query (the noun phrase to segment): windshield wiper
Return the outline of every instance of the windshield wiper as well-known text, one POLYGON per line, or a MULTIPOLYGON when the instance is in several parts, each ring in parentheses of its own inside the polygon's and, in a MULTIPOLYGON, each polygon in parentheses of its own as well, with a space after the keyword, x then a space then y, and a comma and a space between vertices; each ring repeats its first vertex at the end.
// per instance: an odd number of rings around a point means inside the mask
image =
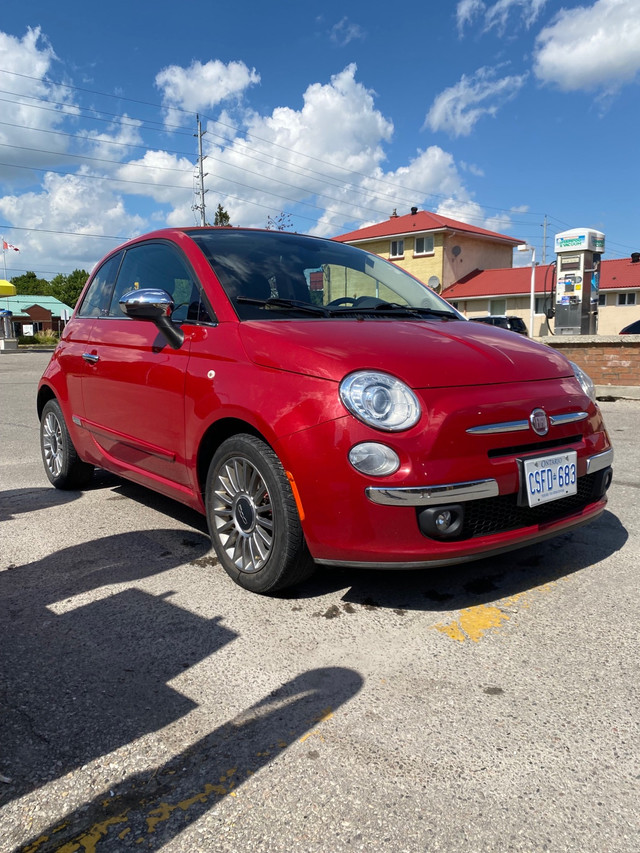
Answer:
POLYGON ((313 314, 317 316, 329 316, 329 311, 323 307, 296 300, 273 297, 266 299, 258 299, 250 297, 238 296, 235 301, 244 304, 250 304, 262 306, 266 308, 280 308, 288 310, 295 310, 313 314))
POLYGON ((375 305, 325 307, 297 300, 274 297, 267 299, 261 299, 243 296, 238 296, 235 301, 242 304, 250 304, 269 308, 299 311, 317 316, 329 317, 342 315, 385 314, 403 315, 417 317, 431 316, 458 319, 458 315, 451 311, 422 307, 416 307, 394 303, 379 303, 375 305))
POLYGON ((371 314, 400 314, 417 317, 431 316, 456 319, 459 319, 458 315, 452 311, 444 309, 439 309, 423 307, 416 307, 408 305, 402 305, 398 303, 379 303, 375 305, 350 306, 338 307, 330 310, 332 314, 344 313, 371 314))
POLYGON ((423 316, 433 316, 447 318, 460 319, 454 311, 443 309, 438 309, 425 307, 403 306, 393 304, 394 309, 404 309, 423 316))

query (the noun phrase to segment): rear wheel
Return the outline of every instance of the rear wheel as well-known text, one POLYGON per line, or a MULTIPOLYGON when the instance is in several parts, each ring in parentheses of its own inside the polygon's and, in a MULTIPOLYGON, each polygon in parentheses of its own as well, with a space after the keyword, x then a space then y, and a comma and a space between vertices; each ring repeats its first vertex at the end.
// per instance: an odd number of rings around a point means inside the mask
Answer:
POLYGON ((270 593, 296 584, 313 574, 314 565, 306 546, 295 501, 285 472, 277 456, 265 442, 252 435, 240 434, 224 441, 213 457, 207 478, 206 491, 207 518, 214 548, 221 563, 232 579, 242 587, 257 593, 270 593))
POLYGON ((94 470, 94 466, 84 462, 79 458, 68 431, 58 400, 52 399, 45 404, 42 413, 40 427, 40 439, 42 458, 47 476, 51 483, 57 488, 65 490, 72 490, 84 488, 90 481, 94 470))

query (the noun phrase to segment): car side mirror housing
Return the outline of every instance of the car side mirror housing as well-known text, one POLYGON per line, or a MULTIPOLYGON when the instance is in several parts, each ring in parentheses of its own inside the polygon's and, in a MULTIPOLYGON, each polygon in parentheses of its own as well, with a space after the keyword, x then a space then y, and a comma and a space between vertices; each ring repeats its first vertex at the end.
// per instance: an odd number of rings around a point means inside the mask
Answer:
POLYGON ((169 294, 161 289, 139 289, 129 291, 120 298, 119 303, 122 312, 133 319, 141 319, 153 322, 166 339, 173 349, 178 349, 182 346, 184 339, 184 333, 181 328, 171 323, 171 317, 174 307, 174 303, 169 294))

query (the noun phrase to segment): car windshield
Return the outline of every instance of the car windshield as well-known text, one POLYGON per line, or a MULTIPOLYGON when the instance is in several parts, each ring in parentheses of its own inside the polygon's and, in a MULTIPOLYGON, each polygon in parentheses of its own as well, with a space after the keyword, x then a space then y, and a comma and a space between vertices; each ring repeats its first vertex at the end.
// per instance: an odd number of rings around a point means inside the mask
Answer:
POLYGON ((297 315, 308 318, 367 316, 372 317, 399 316, 403 318, 420 319, 436 317, 463 319, 459 313, 425 285, 393 264, 375 255, 350 246, 324 239, 272 231, 226 229, 190 229, 186 232, 202 250, 241 319, 280 319, 297 315))

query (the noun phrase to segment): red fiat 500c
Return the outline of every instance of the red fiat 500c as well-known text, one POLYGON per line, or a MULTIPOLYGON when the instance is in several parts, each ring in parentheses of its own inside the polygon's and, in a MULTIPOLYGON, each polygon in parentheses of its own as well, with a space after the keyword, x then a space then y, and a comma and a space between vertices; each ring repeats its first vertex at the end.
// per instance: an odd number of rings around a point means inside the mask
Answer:
POLYGON ((45 470, 54 487, 82 489, 96 465, 205 512, 217 557, 230 576, 245 588, 265 594, 300 582, 317 564, 404 569, 453 564, 534 543, 597 518, 605 507, 613 454, 589 377, 556 351, 521 336, 468 321, 419 281, 381 258, 338 242, 286 233, 228 228, 185 228, 158 231, 127 243, 109 254, 94 270, 40 382, 37 399, 45 470))

